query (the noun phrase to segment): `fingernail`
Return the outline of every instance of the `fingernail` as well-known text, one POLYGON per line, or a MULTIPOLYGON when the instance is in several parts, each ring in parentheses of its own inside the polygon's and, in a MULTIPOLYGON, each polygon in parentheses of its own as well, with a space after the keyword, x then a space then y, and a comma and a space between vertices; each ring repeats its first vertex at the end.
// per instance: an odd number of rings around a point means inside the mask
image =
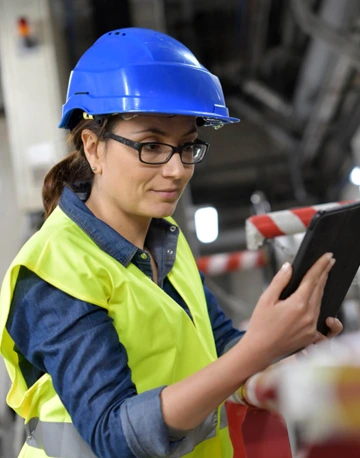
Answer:
POLYGON ((330 324, 334 324, 335 323, 335 319, 333 317, 329 317, 328 319, 328 323, 330 324))
POLYGON ((288 271, 290 267, 291 266, 289 262, 286 262, 282 265, 281 270, 284 271, 288 271))
POLYGON ((330 261, 333 257, 333 253, 330 252, 326 254, 326 256, 330 261))
POLYGON ((335 258, 332 258, 329 263, 330 263, 331 267, 332 266, 335 264, 336 260, 335 258))

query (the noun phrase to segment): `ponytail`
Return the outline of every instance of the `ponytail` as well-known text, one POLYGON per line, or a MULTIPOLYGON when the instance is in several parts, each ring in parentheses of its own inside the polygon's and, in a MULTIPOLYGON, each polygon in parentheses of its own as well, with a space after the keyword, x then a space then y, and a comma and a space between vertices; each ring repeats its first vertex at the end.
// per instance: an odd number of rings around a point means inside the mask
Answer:
POLYGON ((86 182, 92 184, 94 175, 85 155, 81 134, 84 129, 89 129, 95 133, 100 141, 104 138, 104 134, 108 132, 114 127, 115 121, 118 122, 118 117, 113 117, 110 123, 106 117, 101 124, 93 120, 83 120, 78 123, 70 133, 68 138, 69 144, 75 146, 75 150, 53 167, 45 177, 42 192, 42 198, 45 211, 45 218, 47 218, 57 206, 65 186, 71 188, 73 183, 86 182))
POLYGON ((75 150, 52 168, 48 173, 45 178, 42 191, 42 196, 45 213, 45 219, 49 216, 58 204, 61 195, 65 186, 71 187, 71 184, 77 182, 92 182, 93 176, 88 162, 85 157, 79 151, 75 150))

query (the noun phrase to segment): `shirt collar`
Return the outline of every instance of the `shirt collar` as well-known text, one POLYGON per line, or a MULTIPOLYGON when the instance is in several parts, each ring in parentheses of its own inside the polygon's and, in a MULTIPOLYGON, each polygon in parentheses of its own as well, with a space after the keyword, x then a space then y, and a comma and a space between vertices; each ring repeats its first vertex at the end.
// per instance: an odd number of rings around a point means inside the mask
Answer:
MULTIPOLYGON (((73 190, 65 186, 59 202, 59 205, 63 212, 71 219, 104 251, 113 257, 119 262, 126 267, 133 259, 139 249, 103 221, 97 218, 85 204, 90 192, 90 183, 77 183, 72 185, 73 190)), ((163 219, 159 219, 153 218, 148 231, 148 245, 150 250, 159 251, 160 245, 164 249, 169 243, 159 239, 160 234, 168 233, 172 233, 171 249, 167 248, 167 252, 171 251, 175 254, 177 238, 179 232, 178 227, 174 232, 175 226, 163 219)))

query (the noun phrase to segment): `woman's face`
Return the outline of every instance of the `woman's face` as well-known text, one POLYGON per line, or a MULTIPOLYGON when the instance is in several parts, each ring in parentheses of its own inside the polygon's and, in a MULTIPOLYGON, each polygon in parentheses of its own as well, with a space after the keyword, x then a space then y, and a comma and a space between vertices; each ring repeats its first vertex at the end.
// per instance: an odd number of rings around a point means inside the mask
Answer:
MULTIPOLYGON (((186 165, 181 162, 180 155, 176 153, 171 158, 169 162, 159 165, 150 165, 140 162, 138 152, 134 149, 111 139, 106 141, 99 144, 98 152, 99 156, 97 165, 100 171, 95 176, 93 191, 98 193, 104 204, 110 205, 113 211, 118 211, 129 217, 154 217, 159 218, 169 216, 174 212, 178 201, 186 185, 194 173, 194 165, 186 165)), ((126 121, 120 121, 113 132, 118 135, 137 142, 160 142, 176 146, 195 141, 197 134, 196 121, 194 117, 180 116, 173 117, 142 115, 126 121)))

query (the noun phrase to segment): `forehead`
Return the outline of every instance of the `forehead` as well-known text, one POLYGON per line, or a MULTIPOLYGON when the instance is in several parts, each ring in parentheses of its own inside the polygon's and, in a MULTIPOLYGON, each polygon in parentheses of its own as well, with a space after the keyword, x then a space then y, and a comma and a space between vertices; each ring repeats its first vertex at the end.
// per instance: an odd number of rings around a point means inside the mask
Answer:
POLYGON ((152 130, 162 132, 165 134, 174 134, 175 132, 181 135, 192 131, 196 132, 196 117, 184 116, 175 115, 177 116, 159 115, 140 115, 126 121, 120 121, 116 129, 118 131, 127 132, 148 131, 152 130))

